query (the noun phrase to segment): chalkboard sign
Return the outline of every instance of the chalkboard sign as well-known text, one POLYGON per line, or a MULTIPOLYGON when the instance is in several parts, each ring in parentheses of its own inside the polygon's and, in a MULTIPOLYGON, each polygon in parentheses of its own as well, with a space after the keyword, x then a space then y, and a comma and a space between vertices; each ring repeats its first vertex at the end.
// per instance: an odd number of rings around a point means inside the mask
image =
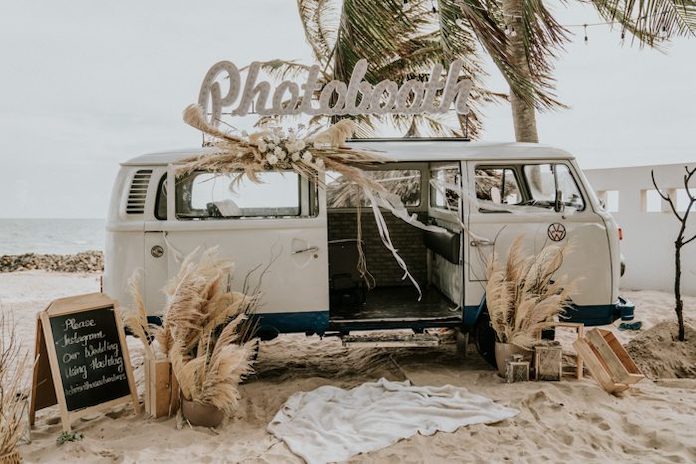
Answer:
POLYGON ((64 429, 70 430, 70 420, 85 414, 92 408, 133 401, 135 409, 139 409, 125 337, 116 302, 101 293, 54 300, 39 316, 37 323, 37 341, 36 346, 37 358, 34 369, 34 381, 30 414, 30 420, 33 425, 36 410, 56 404, 60 406, 64 429))
POLYGON ((130 389, 113 308, 109 307, 49 318, 54 339, 54 344, 59 366, 68 411, 73 411, 129 395, 130 389))

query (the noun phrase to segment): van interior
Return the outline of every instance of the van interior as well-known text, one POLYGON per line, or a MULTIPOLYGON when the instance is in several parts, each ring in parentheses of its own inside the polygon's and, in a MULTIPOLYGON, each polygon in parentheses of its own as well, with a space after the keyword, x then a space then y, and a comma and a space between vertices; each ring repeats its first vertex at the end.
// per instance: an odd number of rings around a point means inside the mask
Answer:
POLYGON ((331 325, 338 330, 387 326, 417 328, 461 323, 462 280, 460 263, 461 241, 460 228, 456 216, 460 206, 458 196, 451 192, 442 193, 429 185, 430 176, 440 176, 443 181, 459 183, 459 167, 455 164, 415 163, 404 164, 390 163, 368 173, 388 190, 399 195, 410 214, 416 214, 419 221, 425 224, 437 224, 445 230, 438 232, 425 231, 394 216, 386 210, 382 212, 393 244, 421 289, 422 295, 420 301, 418 292, 382 242, 371 207, 358 193, 348 190, 354 187, 327 173, 328 232, 330 308, 331 325), (369 274, 363 275, 358 271, 362 254, 369 274), (358 239, 359 223, 363 232, 358 239))

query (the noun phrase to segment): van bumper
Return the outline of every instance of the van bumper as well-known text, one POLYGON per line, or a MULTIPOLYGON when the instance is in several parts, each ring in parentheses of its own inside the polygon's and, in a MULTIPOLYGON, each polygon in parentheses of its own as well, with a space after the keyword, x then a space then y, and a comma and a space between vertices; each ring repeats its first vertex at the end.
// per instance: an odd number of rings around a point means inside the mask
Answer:
POLYGON ((619 318, 625 321, 633 320, 634 316, 635 305, 630 301, 620 296, 616 303, 608 305, 594 305, 580 306, 574 305, 568 310, 563 318, 564 321, 582 323, 587 326, 609 325, 619 318))

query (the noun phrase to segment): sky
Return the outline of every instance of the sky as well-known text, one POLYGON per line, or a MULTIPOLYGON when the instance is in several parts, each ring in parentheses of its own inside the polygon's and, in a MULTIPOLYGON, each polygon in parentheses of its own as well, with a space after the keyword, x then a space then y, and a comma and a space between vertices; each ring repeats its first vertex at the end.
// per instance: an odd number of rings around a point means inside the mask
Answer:
MULTIPOLYGON (((310 50, 304 39, 294 0, 210 0, 203 2, 163 0, 122 0, 115 2, 88 0, 1 0, 0 5, 0 218, 35 217, 105 217, 118 163, 143 153, 201 145, 200 133, 182 123, 181 111, 196 100, 200 84, 209 66, 223 59, 243 66, 254 60, 293 59, 312 65, 310 50)), ((576 35, 556 64, 557 94, 570 109, 539 114, 538 125, 541 142, 566 149, 575 155, 583 168, 638 165, 692 161, 696 159, 696 39, 675 39, 664 53, 620 42, 619 31, 602 26, 588 29, 588 43, 583 42, 583 28, 571 28, 576 35)), ((485 141, 514 141, 510 107, 503 104, 485 107, 485 141)), ((572 1, 568 7, 552 5, 561 24, 582 24, 600 21, 593 9, 572 1)), ((505 92, 506 85, 490 62, 488 87, 505 92)))

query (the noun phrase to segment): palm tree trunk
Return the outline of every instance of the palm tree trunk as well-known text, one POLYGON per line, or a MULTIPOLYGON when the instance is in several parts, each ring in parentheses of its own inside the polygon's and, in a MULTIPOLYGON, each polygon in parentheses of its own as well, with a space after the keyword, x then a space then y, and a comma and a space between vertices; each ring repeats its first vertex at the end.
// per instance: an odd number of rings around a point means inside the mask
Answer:
MULTIPOLYGON (((503 0, 502 5, 508 32, 508 41, 511 60, 513 64, 524 78, 531 80, 531 74, 527 58, 522 34, 523 26, 522 18, 524 0, 503 0)), ((536 124, 536 114, 534 106, 516 94, 511 87, 510 94, 510 101, 513 115, 513 119, 516 141, 521 142, 538 142, 538 136, 536 124)))

